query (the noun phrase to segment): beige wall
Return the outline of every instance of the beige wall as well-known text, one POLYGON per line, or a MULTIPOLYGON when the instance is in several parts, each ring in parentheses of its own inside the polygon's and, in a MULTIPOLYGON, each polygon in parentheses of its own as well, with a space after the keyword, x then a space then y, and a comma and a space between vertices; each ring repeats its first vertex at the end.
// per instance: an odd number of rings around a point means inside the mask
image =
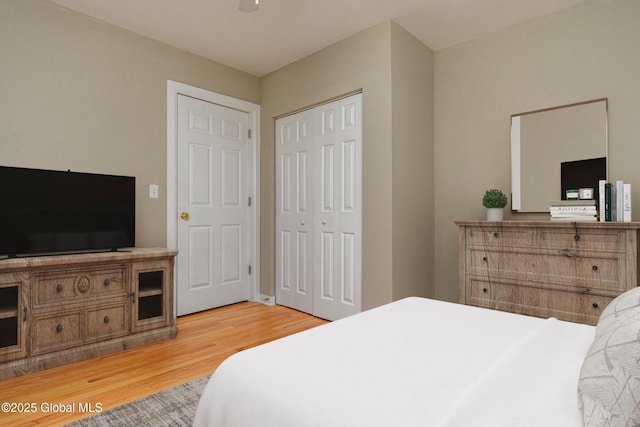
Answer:
POLYGON ((431 73, 432 52, 395 24, 386 21, 270 74, 262 79, 262 229, 262 293, 273 294, 275 277, 274 202, 274 117, 306 107, 345 93, 362 89, 363 97, 363 308, 369 308, 392 301, 396 294, 393 288, 398 280, 401 295, 416 292, 425 295, 429 293, 433 276, 432 262, 429 258, 430 236, 432 232, 430 196, 430 156, 433 130, 430 118, 432 101, 431 82, 419 82, 411 87, 401 80, 409 76, 421 79, 431 73), (395 193, 397 189, 406 190, 406 182, 414 177, 420 180, 414 183, 416 202, 410 202, 395 193), (403 117, 392 115, 397 103, 406 102, 415 109, 403 117), (415 158, 409 159, 397 150, 414 147, 415 158), (408 231, 416 233, 411 241, 402 242, 408 231), (396 274, 395 262, 402 264, 403 274, 396 274), (403 209, 413 207, 417 211, 403 215, 403 209), (395 123, 405 128, 396 131, 395 123))
MULTIPOLYGON (((486 215, 480 201, 486 189, 498 187, 510 193, 510 154, 509 139, 511 114, 604 97, 609 97, 609 180, 621 179, 632 184, 634 220, 640 220, 640 175, 636 172, 640 151, 640 59, 638 54, 640 2, 636 0, 617 0, 604 2, 594 2, 502 31, 471 42, 437 52, 435 58, 435 231, 436 298, 446 300, 457 300, 458 267, 457 228, 453 221, 459 219, 481 219, 486 215)), ((529 219, 538 217, 507 213, 506 218, 529 219)))
MULTIPOLYGON (((164 245, 166 237, 166 79, 176 80, 262 105, 261 199, 262 205, 262 293, 274 293, 274 117, 358 89, 363 89, 364 125, 364 261, 364 307, 369 308, 409 294, 424 294, 447 300, 457 299, 457 230, 453 220, 484 218, 481 196, 488 187, 510 190, 509 117, 514 113, 603 97, 609 97, 610 180, 622 179, 633 184, 635 221, 640 210, 640 177, 635 173, 640 152, 640 58, 638 54, 640 3, 636 0, 594 2, 502 31, 434 54, 393 23, 383 23, 340 42, 260 79, 38 0, 2 0, 0 8, 0 164, 134 175, 138 178, 138 245, 143 246, 164 245), (161 184, 159 200, 146 198, 149 183, 161 184)), ((532 218, 507 212, 507 218, 532 218)))
POLYGON ((393 246, 393 301, 408 296, 433 296, 433 281, 434 275, 433 256, 434 173, 433 142, 433 81, 434 53, 397 24, 391 24, 392 132, 393 148, 392 152, 393 246))
POLYGON ((261 240, 261 282, 262 292, 273 295, 275 291, 275 260, 274 151, 274 117, 322 102, 338 95, 360 89, 363 93, 363 233, 363 282, 367 284, 363 295, 363 307, 370 307, 391 301, 391 252, 392 242, 390 225, 392 220, 391 203, 391 149, 390 36, 390 23, 384 23, 344 40, 266 76, 262 80, 261 193, 262 197, 261 240))
POLYGON ((6 165, 132 175, 137 177, 137 245, 142 246, 164 246, 166 241, 166 79, 174 80, 262 105, 261 154, 261 293, 274 294, 274 117, 354 90, 362 90, 364 119, 363 258, 363 308, 369 308, 409 294, 430 295, 433 287, 432 219, 433 93, 433 53, 396 24, 386 22, 360 33, 260 79, 40 0, 5 0, 0 3, 0 76, 0 164, 6 165), (148 199, 148 184, 160 184, 160 199, 148 199))
POLYGON ((49 2, 37 0, 1 0, 0 5, 0 149, 0 164, 4 165, 130 175, 137 177, 137 205, 136 238, 138 246, 166 246, 166 80, 171 79, 256 103, 260 102, 259 79, 247 74, 69 11, 49 2), (156 200, 147 198, 150 183, 160 184, 160 197, 156 200))

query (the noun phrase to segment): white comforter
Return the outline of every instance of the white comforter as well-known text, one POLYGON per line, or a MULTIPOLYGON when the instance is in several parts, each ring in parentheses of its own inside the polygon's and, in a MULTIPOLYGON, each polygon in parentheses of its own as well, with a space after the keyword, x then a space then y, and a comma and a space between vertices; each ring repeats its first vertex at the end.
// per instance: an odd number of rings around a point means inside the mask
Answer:
POLYGON ((594 327, 550 319, 546 320, 420 298, 408 298, 354 316, 241 352, 229 358, 216 370, 204 391, 194 421, 194 426, 296 426, 373 426, 496 427, 505 426, 568 427, 581 425, 576 398, 577 381, 583 358, 594 336, 594 327))

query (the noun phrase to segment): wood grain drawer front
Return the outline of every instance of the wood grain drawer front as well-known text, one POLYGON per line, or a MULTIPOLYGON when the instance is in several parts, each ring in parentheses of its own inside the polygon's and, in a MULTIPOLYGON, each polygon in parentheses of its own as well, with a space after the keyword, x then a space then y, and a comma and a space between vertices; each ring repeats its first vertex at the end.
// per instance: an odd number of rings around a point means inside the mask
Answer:
POLYGON ((488 277, 499 277, 517 280, 534 280, 546 283, 600 289, 622 291, 626 290, 625 261, 623 254, 611 254, 610 256, 592 257, 577 256, 560 252, 553 254, 512 251, 493 251, 478 249, 467 250, 468 257, 468 273, 484 275, 488 277))
POLYGON ((594 230, 584 231, 580 230, 578 225, 578 230, 564 229, 540 229, 538 232, 538 239, 540 248, 557 249, 579 249, 583 251, 624 252, 626 245, 625 241, 627 233, 622 230, 594 230))
POLYGON ((82 344, 83 340, 82 332, 83 328, 83 312, 80 310, 62 313, 56 313, 35 317, 32 332, 32 354, 39 354, 60 349, 73 347, 82 344))
POLYGON ((562 320, 578 321, 592 324, 596 323, 603 309, 612 301, 613 297, 593 295, 565 291, 545 289, 535 286, 514 285, 507 282, 495 281, 490 282, 479 279, 470 278, 467 282, 468 292, 468 304, 542 317, 556 317, 562 320))
POLYGON ((108 295, 126 292, 125 276, 123 267, 115 267, 108 269, 82 270, 73 270, 38 273, 35 277, 34 295, 36 305, 65 302, 69 303, 77 300, 104 295, 108 295))
POLYGON ((494 227, 468 227, 466 231, 466 243, 472 245, 492 245, 506 247, 530 247, 534 245, 535 241, 535 234, 533 230, 529 229, 508 228, 494 227))
POLYGON ((125 300, 122 303, 108 307, 100 307, 92 308, 87 311, 87 341, 101 340, 128 334, 128 326, 127 305, 125 300))

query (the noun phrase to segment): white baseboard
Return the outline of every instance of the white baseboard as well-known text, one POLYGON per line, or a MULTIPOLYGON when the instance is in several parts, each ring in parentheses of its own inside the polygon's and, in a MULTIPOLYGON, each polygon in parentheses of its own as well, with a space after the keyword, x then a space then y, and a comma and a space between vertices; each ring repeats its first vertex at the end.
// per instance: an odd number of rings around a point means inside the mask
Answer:
POLYGON ((275 296, 270 296, 262 294, 260 294, 258 303, 259 302, 266 305, 271 306, 275 305, 275 296))

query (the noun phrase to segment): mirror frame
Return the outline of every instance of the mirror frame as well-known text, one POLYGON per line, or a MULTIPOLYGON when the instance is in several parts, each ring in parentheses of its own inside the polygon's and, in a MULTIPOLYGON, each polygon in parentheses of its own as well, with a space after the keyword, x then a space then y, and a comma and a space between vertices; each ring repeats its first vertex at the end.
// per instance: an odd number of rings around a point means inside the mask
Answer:
POLYGON ((605 114, 604 126, 605 126, 604 156, 606 159, 607 180, 609 175, 608 156, 608 147, 609 143, 608 136, 608 97, 591 100, 536 110, 511 115, 511 201, 512 206, 511 208, 513 212, 529 213, 541 213, 547 211, 521 211, 522 207, 521 182, 521 159, 520 120, 513 119, 528 115, 584 105, 593 103, 604 102, 605 114))

